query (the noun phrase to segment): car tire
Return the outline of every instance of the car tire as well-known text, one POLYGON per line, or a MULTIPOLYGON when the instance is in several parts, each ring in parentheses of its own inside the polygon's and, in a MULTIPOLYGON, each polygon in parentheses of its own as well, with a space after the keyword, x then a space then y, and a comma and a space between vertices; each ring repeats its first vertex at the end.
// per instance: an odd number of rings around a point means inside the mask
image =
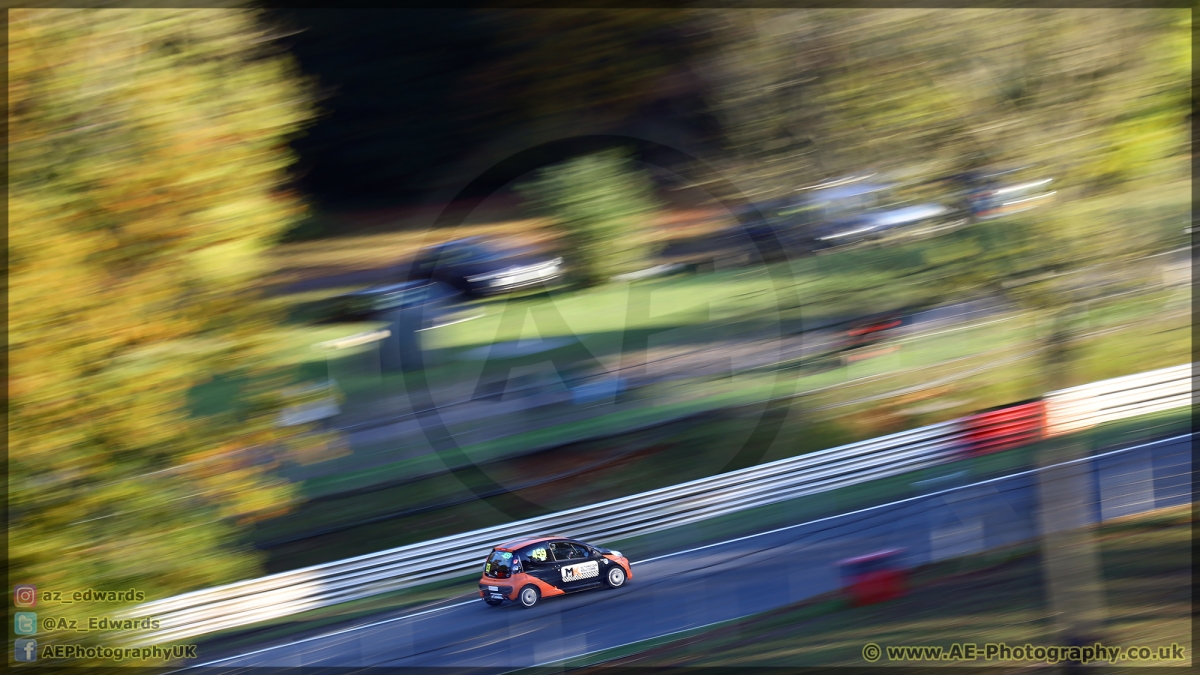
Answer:
POLYGON ((490 598, 484 598, 484 602, 490 606, 499 606, 503 604, 503 600, 499 600, 490 598))
POLYGON ((526 608, 531 608, 536 605, 540 598, 540 593, 536 587, 532 585, 527 585, 521 589, 518 595, 518 600, 521 605, 526 608))
POLYGON ((619 588, 625 584, 627 577, 624 568, 619 565, 612 565, 605 575, 605 583, 610 588, 619 588))

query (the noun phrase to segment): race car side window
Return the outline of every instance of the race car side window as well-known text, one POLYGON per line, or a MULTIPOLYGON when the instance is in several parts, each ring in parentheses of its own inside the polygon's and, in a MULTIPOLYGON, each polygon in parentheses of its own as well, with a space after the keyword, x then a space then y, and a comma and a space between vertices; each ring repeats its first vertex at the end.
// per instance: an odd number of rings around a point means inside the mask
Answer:
POLYGON ((569 542, 555 542, 552 546, 555 560, 560 561, 580 559, 586 559, 588 555, 585 549, 569 542))
POLYGON ((519 552, 519 558, 526 563, 538 564, 548 562, 552 560, 546 545, 542 544, 528 547, 519 552))

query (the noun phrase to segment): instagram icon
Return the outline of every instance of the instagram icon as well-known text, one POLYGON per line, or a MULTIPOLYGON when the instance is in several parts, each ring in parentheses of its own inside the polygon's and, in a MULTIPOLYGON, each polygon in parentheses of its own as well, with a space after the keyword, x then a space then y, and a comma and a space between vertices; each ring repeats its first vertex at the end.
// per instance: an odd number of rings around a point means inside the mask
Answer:
POLYGON ((14 587, 14 602, 17 607, 34 607, 36 604, 36 587, 33 585, 21 584, 14 587))

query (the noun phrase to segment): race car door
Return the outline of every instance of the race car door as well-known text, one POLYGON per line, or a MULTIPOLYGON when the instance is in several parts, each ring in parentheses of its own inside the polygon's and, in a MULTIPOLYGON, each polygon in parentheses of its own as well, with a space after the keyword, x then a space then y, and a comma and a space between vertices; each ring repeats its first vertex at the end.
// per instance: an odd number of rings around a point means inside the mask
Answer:
POLYGON ((586 548, 570 542, 560 541, 551 543, 551 549, 560 572, 559 585, 564 591, 569 592, 594 587, 601 582, 599 562, 591 558, 590 553, 586 548))
POLYGON ((520 550, 518 555, 525 573, 554 588, 561 588, 561 582, 560 565, 555 562, 550 550, 550 546, 546 543, 539 543, 520 550))

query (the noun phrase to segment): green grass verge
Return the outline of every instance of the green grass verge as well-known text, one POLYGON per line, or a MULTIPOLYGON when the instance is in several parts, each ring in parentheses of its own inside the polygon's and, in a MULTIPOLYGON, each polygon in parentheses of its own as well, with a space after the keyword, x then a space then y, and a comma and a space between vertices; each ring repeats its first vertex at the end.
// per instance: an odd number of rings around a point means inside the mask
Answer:
MULTIPOLYGON (((989 370, 988 381, 1010 383, 1018 390, 1037 375, 1039 364, 1035 357, 1007 365, 1002 361, 1035 347, 1034 328, 1018 321, 953 330, 906 341, 900 352, 816 374, 800 369, 781 382, 786 391, 807 392, 816 397, 808 402, 816 406, 838 405, 864 397, 878 396, 982 367, 989 370)), ((494 440, 464 444, 461 451, 473 463, 483 463, 539 448, 581 441, 601 433, 607 434, 653 424, 681 415, 758 401, 779 394, 778 374, 764 371, 739 374, 726 380, 701 378, 652 386, 642 393, 643 405, 588 419, 568 419, 578 413, 566 404, 560 413, 569 420, 494 440), (683 391, 685 400, 671 400, 683 391)), ((1188 356, 1184 320, 1169 323, 1140 323, 1121 332, 1081 340, 1078 355, 1080 366, 1074 376, 1080 383, 1186 361, 1188 356)), ((442 461, 429 455, 382 465, 374 460, 369 467, 355 468, 362 461, 351 455, 306 470, 305 495, 314 496, 358 489, 376 483, 446 469, 442 461)), ((357 455, 385 455, 395 446, 388 442, 357 448, 357 455)), ((451 433, 478 432, 479 423, 451 425, 451 433)), ((998 394, 975 408, 1011 401, 998 394)), ((398 454, 429 452, 421 446, 398 454)), ((1016 398, 1040 394, 1032 390, 1016 398)), ((531 419, 530 427, 545 423, 531 419)), ((424 444, 420 435, 411 442, 424 444)))
MULTIPOLYGON (((845 387, 836 397, 824 394, 799 398, 773 444, 758 443, 758 461, 770 461, 956 417, 976 409, 1031 397, 1040 393, 1036 358, 1002 368, 984 370, 960 382, 950 398, 963 398, 955 406, 931 413, 893 420, 883 427, 871 426, 879 401, 829 408, 839 402, 869 396, 886 387, 902 387, 941 377, 942 370, 927 368, 911 373, 906 380, 894 375, 883 380, 845 387), (827 408, 822 412, 806 412, 815 408, 827 408)), ((301 505, 295 513, 260 525, 257 541, 273 541, 425 505, 476 494, 460 477, 447 475, 445 465, 435 454, 373 468, 305 480, 302 488, 309 497, 344 494, 349 498, 301 505), (397 487, 355 494, 372 486, 407 479, 415 479, 397 487)), ((745 413, 727 412, 713 418, 671 425, 662 450, 653 458, 641 457, 636 471, 624 463, 609 471, 594 472, 577 480, 558 482, 556 493, 568 497, 536 501, 556 510, 660 487, 729 470, 737 449, 754 442, 757 408, 747 408, 745 413)), ((621 419, 609 415, 578 426, 570 424, 529 433, 466 449, 466 456, 501 484, 520 484, 542 474, 526 466, 509 471, 506 466, 539 445, 555 446, 568 439, 580 442, 564 451, 578 455, 582 464, 594 449, 629 442, 622 436, 590 443, 585 440, 599 432, 610 433, 623 427, 621 419)), ((444 533, 426 525, 433 516, 423 514, 412 532, 388 523, 373 523, 353 529, 364 541, 395 546, 444 533)), ((1124 333, 1112 333, 1082 347, 1083 359, 1102 369, 1092 380, 1126 373, 1112 371, 1118 349, 1128 356, 1132 342, 1124 333)), ((508 517, 488 503, 451 507, 489 523, 504 522, 508 517)), ((625 419, 649 423, 678 413, 678 409, 639 409, 625 419)), ((299 544, 294 553, 307 564, 323 561, 299 544)), ((340 544, 362 553, 360 543, 339 540, 340 544)))
MULTIPOLYGON (((739 318, 778 314, 785 321, 795 321, 794 311, 801 308, 807 321, 879 311, 926 302, 929 290, 915 280, 938 272, 927 265, 931 241, 910 241, 891 246, 843 251, 824 256, 807 257, 779 265, 646 281, 633 285, 612 285, 585 292, 556 296, 552 303, 568 332, 582 336, 594 353, 606 353, 619 346, 621 331, 671 327, 690 334, 739 318), (629 314, 630 289, 650 293, 648 312, 629 314), (801 296, 802 307, 781 307, 774 292, 778 287, 801 296)), ((346 235, 279 247, 273 253, 279 265, 296 270, 372 269, 395 264, 431 241, 411 212, 323 213, 313 220, 371 224, 367 227, 338 227, 346 235)), ((1098 213, 1119 214, 1122 222, 1138 222, 1147 240, 1166 250, 1188 244, 1183 231, 1190 219, 1190 184, 1184 180, 1132 187, 1120 193, 1054 207, 1082 214, 1098 213)), ((436 331, 438 345, 450 349, 484 345, 529 334, 526 320, 503 325, 498 308, 506 306, 522 312, 547 306, 543 300, 499 300, 485 303, 493 309, 486 318, 436 331)), ((544 220, 522 218, 506 209, 484 217, 452 235, 499 233, 542 242, 555 235, 544 220)), ((314 308, 344 288, 300 293, 272 300, 301 322, 314 315, 314 308)), ((1008 218, 973 226, 1002 234, 1012 226, 1008 218)), ((303 342, 311 342, 307 327, 293 326, 303 342)), ((555 334, 553 326, 536 325, 543 337, 555 334)))
MULTIPOLYGON (((812 435, 822 423, 876 404, 837 406, 948 377, 975 368, 984 369, 956 384, 958 391, 948 396, 957 404, 935 413, 913 416, 906 427, 938 422, 981 408, 1038 395, 1037 358, 1030 358, 996 369, 988 356, 958 364, 888 371, 890 364, 883 363, 855 371, 852 377, 860 378, 828 392, 806 395, 797 400, 796 409, 805 423, 786 425, 779 439, 762 459, 776 459, 877 435, 872 429, 812 435), (804 413, 805 409, 834 407, 827 415, 804 413), (830 444, 815 444, 816 439, 830 444)), ((463 454, 474 465, 488 464, 541 447, 584 442, 597 435, 649 425, 684 414, 711 410, 763 398, 773 392, 774 375, 765 374, 755 377, 756 386, 741 381, 742 389, 726 382, 727 390, 703 399, 625 411, 576 422, 563 423, 463 448, 463 454)), ((1178 362, 1182 329, 1156 335, 1134 329, 1132 337, 1127 331, 1097 336, 1080 344, 1081 381, 1092 381, 1178 362), (1130 353, 1141 363, 1129 364, 1130 353), (1147 350, 1154 346, 1164 347, 1150 354, 1147 350), (1170 345, 1155 345, 1165 338, 1170 345), (1150 342, 1145 351, 1139 342, 1150 342)), ((331 461, 317 476, 304 481, 304 495, 314 497, 366 489, 373 485, 446 473, 446 461, 430 454, 355 470, 356 456, 331 461)), ((699 456, 731 453, 729 448, 702 442, 690 451, 699 456)), ((834 387, 827 378, 816 382, 800 377, 798 390, 834 387)), ((417 503, 425 496, 419 488, 410 488, 413 499, 403 498, 390 509, 417 503)), ((389 446, 357 449, 357 453, 388 452, 389 446)), ((701 461, 710 470, 719 470, 723 462, 701 461)), ((946 351, 931 347, 927 357, 931 359, 946 351)), ((713 389, 697 382, 693 386, 706 392, 713 389)), ((881 360, 917 357, 892 355, 881 360)), ((753 425, 744 424, 746 435, 753 425)))

